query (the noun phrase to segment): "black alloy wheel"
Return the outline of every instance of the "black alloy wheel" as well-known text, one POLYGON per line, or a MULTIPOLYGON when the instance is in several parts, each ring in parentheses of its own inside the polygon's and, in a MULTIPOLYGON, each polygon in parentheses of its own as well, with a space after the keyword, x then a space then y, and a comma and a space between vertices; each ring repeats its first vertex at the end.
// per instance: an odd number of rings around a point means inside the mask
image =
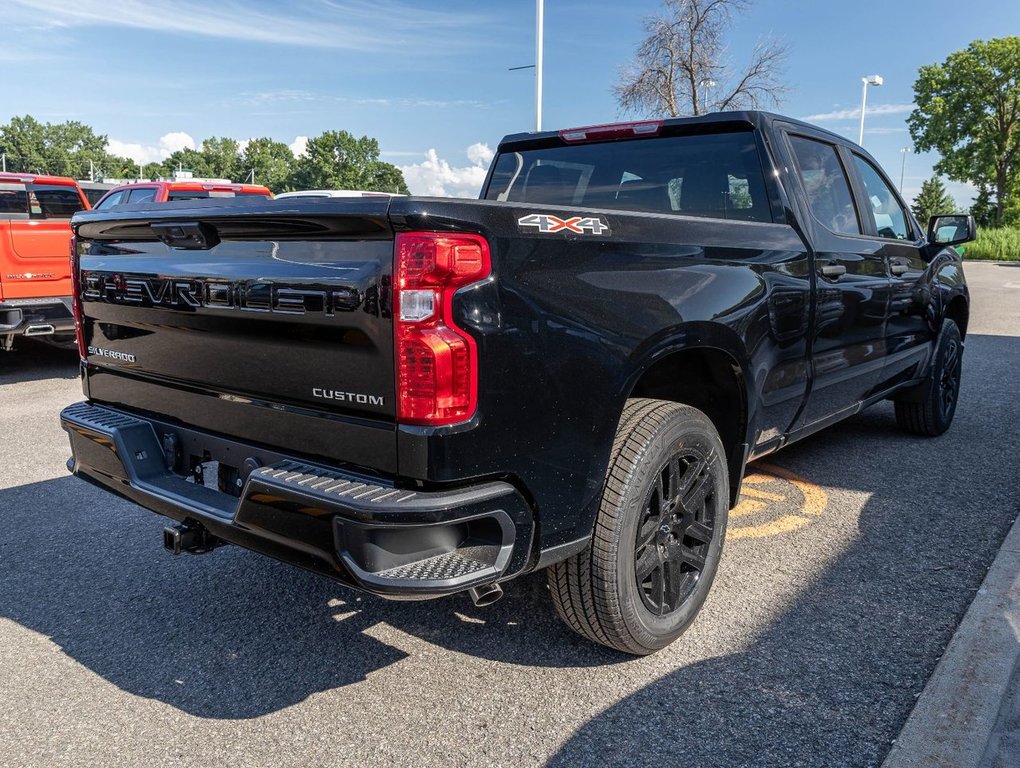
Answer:
POLYGON ((637 528, 635 552, 635 574, 641 597, 646 607, 658 617, 673 612, 691 595, 705 568, 707 555, 713 538, 713 485, 708 458, 691 451, 674 454, 657 474, 644 508, 644 515, 637 528))

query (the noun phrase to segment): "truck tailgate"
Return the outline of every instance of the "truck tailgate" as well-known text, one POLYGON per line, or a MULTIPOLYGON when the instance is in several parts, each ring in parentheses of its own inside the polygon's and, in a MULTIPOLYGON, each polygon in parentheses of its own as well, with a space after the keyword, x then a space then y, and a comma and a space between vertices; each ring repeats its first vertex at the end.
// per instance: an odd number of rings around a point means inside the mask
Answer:
POLYGON ((206 201, 125 207, 120 218, 95 220, 87 213, 76 218, 84 332, 88 367, 88 395, 94 400, 152 413, 242 440, 325 458, 393 471, 396 465, 393 345, 389 287, 392 270, 392 234, 386 215, 388 199, 307 201, 206 201))

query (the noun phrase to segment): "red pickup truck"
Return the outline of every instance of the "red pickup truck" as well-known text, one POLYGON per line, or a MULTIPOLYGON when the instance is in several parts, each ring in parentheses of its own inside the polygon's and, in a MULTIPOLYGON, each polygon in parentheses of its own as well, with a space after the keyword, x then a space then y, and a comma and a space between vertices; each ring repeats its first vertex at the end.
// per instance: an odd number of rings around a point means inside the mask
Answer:
POLYGON ((71 299, 70 258, 70 217, 79 210, 89 210, 89 203, 76 182, 71 178, 26 174, 0 173, 0 350, 11 351, 17 336, 38 336, 51 341, 74 341, 74 325, 71 299))
POLYGON ((158 181, 154 182, 142 182, 114 187, 93 206, 95 210, 104 210, 117 205, 129 203, 134 204, 150 202, 162 203, 171 201, 221 197, 230 198, 245 195, 256 195, 272 198, 272 192, 266 187, 258 185, 189 181, 158 181))

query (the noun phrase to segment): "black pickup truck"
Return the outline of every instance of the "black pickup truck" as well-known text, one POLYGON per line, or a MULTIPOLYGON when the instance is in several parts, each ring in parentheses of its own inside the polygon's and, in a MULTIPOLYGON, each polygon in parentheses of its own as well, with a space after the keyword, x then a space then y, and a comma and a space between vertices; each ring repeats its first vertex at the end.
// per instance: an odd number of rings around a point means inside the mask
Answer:
POLYGON ((893 399, 898 426, 918 435, 938 435, 949 427, 956 406, 970 302, 960 259, 952 247, 975 236, 972 218, 935 216, 924 233, 872 157, 847 139, 794 120, 757 111, 509 136, 500 145, 479 200, 407 198, 240 200, 129 206, 75 215, 74 291, 85 397, 60 415, 74 452, 68 466, 76 475, 177 521, 163 532, 171 551, 203 552, 231 542, 386 597, 421 600, 468 590, 479 605, 499 598, 501 581, 544 568, 556 610, 572 628, 592 640, 634 654, 647 654, 672 642, 692 622, 711 585, 746 464, 884 399, 893 399))

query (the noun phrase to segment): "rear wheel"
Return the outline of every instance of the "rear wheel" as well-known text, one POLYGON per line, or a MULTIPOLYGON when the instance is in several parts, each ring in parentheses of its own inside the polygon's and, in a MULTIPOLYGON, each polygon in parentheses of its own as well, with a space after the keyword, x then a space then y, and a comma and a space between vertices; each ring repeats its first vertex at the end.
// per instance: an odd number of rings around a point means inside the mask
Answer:
POLYGON ((909 433, 927 436, 942 435, 952 423, 959 398, 962 366, 963 343, 959 329, 954 321, 947 318, 943 322, 928 378, 909 398, 895 401, 895 413, 898 426, 909 433))
POLYGON ((647 399, 629 399, 619 425, 590 548, 548 570, 549 585, 558 614, 573 629, 588 639, 628 653, 643 655, 661 649, 677 638, 691 624, 704 602, 713 581, 721 554, 729 505, 728 478, 723 445, 711 421, 696 408, 671 402, 647 399))

